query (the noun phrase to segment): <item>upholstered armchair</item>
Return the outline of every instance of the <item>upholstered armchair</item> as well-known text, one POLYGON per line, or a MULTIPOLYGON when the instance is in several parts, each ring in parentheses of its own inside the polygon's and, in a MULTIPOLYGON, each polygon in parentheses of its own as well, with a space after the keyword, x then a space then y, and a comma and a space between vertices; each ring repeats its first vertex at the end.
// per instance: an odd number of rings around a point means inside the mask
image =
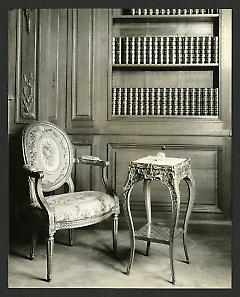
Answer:
POLYGON ((104 161, 97 157, 89 156, 84 156, 78 159, 73 157, 73 147, 66 133, 53 124, 48 122, 33 122, 24 129, 22 137, 22 144, 24 160, 25 163, 24 168, 28 178, 30 198, 29 202, 28 213, 32 227, 32 236, 30 254, 30 259, 34 259, 34 249, 36 242, 37 230, 41 228, 45 228, 47 236, 47 279, 49 282, 52 278, 52 258, 55 232, 60 229, 69 229, 69 245, 73 244, 73 237, 72 230, 75 228, 86 226, 98 223, 111 216, 113 220, 113 250, 116 255, 117 249, 117 236, 118 226, 119 200, 115 192, 110 186, 107 180, 106 173, 109 162, 104 161), (74 162, 81 163, 92 166, 100 166, 102 170, 102 180, 106 193, 98 191, 88 191, 74 192, 74 187, 71 175, 72 168, 74 162), (52 192, 66 183, 68 186, 68 193, 53 195, 52 192))

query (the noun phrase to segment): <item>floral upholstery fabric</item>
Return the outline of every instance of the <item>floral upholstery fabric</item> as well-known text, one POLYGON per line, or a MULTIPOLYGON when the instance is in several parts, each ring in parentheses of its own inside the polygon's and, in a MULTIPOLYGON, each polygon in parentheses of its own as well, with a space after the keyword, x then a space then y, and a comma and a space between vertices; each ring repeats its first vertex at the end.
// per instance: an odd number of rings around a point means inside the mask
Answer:
POLYGON ((65 183, 66 179, 70 177, 72 169, 73 155, 72 149, 72 145, 66 133, 50 123, 43 122, 33 124, 27 127, 24 133, 23 144, 25 163, 34 167, 39 170, 43 171, 44 175, 42 182, 43 191, 50 191, 54 190, 58 188, 65 183))
MULTIPOLYGON (((88 219, 100 216, 106 214, 116 207, 115 199, 108 194, 96 191, 81 191, 83 192, 68 193, 59 195, 49 196, 45 198, 49 204, 54 210, 55 222, 71 221, 88 219)), ((39 205, 34 202, 31 206, 35 208, 39 209, 39 205)))

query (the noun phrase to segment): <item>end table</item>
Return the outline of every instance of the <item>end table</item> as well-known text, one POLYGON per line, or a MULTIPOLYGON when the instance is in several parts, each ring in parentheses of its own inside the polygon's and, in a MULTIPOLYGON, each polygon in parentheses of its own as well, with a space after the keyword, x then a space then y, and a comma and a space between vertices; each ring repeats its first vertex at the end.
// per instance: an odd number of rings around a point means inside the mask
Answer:
POLYGON ((159 154, 160 156, 149 156, 130 162, 127 179, 124 188, 124 199, 123 206, 129 229, 131 248, 129 262, 126 273, 129 274, 133 262, 135 250, 135 239, 147 241, 147 246, 146 253, 148 256, 151 242, 163 243, 169 245, 170 267, 171 269, 172 283, 175 284, 175 278, 173 252, 174 240, 178 235, 183 234, 183 243, 186 260, 187 263, 190 263, 186 243, 186 236, 188 224, 195 198, 195 185, 190 166, 190 159, 178 158, 171 158, 163 156, 165 154, 159 154), (151 216, 151 205, 150 184, 152 180, 159 180, 165 185, 166 185, 170 193, 172 208, 170 227, 152 223, 151 216), (130 197, 134 184, 142 180, 144 183, 145 205, 147 218, 147 224, 142 227, 138 231, 134 231, 134 227, 130 207, 130 197), (183 226, 182 228, 178 228, 178 220, 180 208, 180 197, 179 184, 182 179, 186 181, 189 191, 189 197, 188 204, 183 226))

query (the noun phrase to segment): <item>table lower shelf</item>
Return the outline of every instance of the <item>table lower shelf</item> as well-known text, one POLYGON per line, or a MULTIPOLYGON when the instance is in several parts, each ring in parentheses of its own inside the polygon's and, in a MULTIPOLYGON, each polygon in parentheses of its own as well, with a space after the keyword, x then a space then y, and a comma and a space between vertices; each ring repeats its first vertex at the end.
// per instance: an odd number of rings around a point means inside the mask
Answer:
MULTIPOLYGON (((153 242, 169 244, 170 242, 170 229, 169 227, 158 224, 157 224, 149 223, 151 224, 147 224, 142 227, 137 231, 136 230, 134 235, 137 240, 143 240, 153 242)), ((183 233, 183 229, 178 227, 174 235, 174 238, 178 236, 183 233)))

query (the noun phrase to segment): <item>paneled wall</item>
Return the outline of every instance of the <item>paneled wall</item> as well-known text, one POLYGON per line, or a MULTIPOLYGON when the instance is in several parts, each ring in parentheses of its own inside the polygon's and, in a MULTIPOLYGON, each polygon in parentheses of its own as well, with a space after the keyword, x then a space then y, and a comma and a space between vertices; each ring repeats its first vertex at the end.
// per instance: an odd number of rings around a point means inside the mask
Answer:
MULTIPOLYGON (((183 119, 166 121, 126 120, 119 121, 110 117, 112 76, 110 64, 111 49, 110 44, 112 31, 111 24, 111 9, 28 9, 26 10, 10 10, 9 15, 9 118, 10 164, 10 180, 18 179, 21 186, 20 176, 16 172, 16 162, 18 165, 17 170, 21 170, 22 165, 20 134, 26 123, 35 120, 49 120, 66 130, 74 144, 76 156, 90 154, 97 155, 112 162, 108 174, 121 199, 129 161, 151 154, 157 154, 165 144, 166 154, 173 157, 190 157, 194 176, 196 181, 197 196, 192 219, 211 222, 231 220, 231 51, 231 10, 226 10, 222 13, 221 34, 221 45, 224 44, 220 77, 221 107, 220 119, 213 121, 196 120, 189 122, 183 119)), ((82 165, 76 165, 73 174, 76 190, 95 189, 101 187, 99 173, 96 168, 87 168, 82 165)), ((158 183, 154 183, 152 188, 153 206, 153 217, 166 219, 170 210, 169 196, 165 188, 158 183)), ((132 192, 132 210, 137 219, 144 220, 145 216, 141 183, 132 192)), ((26 189, 21 192, 25 199, 19 198, 19 190, 12 191, 10 195, 12 214, 15 218, 22 200, 27 199, 26 189)), ((186 209, 187 195, 186 184, 181 184, 182 202, 182 210, 186 209)), ((162 81, 168 81, 167 74, 163 76, 162 81)), ((155 84, 157 78, 151 77, 155 84)), ((185 79, 194 79, 194 75, 185 79)))

